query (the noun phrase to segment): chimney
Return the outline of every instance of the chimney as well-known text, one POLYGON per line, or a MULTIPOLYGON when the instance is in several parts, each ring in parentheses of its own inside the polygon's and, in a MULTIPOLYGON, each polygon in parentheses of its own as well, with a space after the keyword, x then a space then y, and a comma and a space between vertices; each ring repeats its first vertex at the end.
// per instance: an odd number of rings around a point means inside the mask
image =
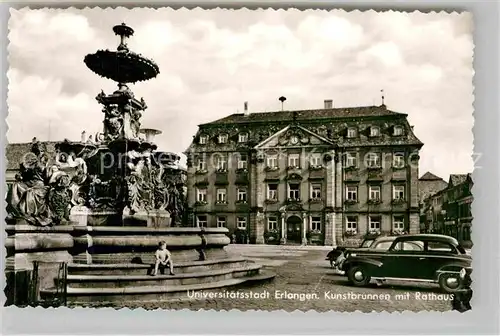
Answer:
POLYGON ((333 107, 333 100, 329 99, 331 100, 324 100, 324 109, 332 109, 333 107))
POLYGON ((248 115, 249 114, 248 109, 248 102, 244 102, 244 115, 248 115))

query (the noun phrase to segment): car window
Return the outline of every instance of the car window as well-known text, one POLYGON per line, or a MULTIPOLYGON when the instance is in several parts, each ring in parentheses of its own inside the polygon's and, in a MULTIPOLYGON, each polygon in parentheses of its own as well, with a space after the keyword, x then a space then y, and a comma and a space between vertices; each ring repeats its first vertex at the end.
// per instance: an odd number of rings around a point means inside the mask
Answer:
POLYGON ((365 248, 370 247, 372 244, 374 240, 365 240, 361 243, 363 244, 359 247, 365 248))
POLYGON ((399 242, 395 245, 394 250, 399 251, 422 251, 424 250, 424 246, 423 242, 419 241, 402 241, 404 242, 399 242))
POLYGON ((430 252, 450 252, 455 253, 455 248, 451 245, 445 242, 431 242, 431 241, 427 243, 427 250, 430 252))
POLYGON ((379 250, 388 250, 392 244, 392 241, 384 241, 380 242, 375 242, 371 247, 371 248, 379 250))
POLYGON ((403 242, 403 250, 416 251, 423 251, 424 249, 423 243, 422 242, 414 241, 409 241, 407 242, 403 242))

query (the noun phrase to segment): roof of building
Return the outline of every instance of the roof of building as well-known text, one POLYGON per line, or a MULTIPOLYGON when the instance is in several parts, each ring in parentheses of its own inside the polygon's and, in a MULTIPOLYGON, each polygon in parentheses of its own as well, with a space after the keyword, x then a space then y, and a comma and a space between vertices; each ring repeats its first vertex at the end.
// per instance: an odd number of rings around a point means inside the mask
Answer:
MULTIPOLYGON (((31 151, 32 142, 27 143, 13 143, 7 144, 5 154, 6 160, 7 158, 6 170, 15 170, 19 169, 19 166, 21 162, 22 157, 27 153, 31 151)), ((56 141, 41 141, 39 142, 45 145, 49 153, 55 152, 55 147, 56 141)))
POLYGON ((436 181, 441 180, 439 181, 444 181, 443 179, 434 174, 430 172, 427 172, 419 178, 419 180, 424 181, 436 181))
POLYGON ((452 174, 450 175, 449 184, 452 186, 456 186, 462 184, 466 182, 468 178, 471 178, 471 174, 469 173, 467 174, 452 174))
POLYGON ((227 124, 244 123, 273 122, 286 121, 301 120, 342 118, 359 117, 401 116, 407 116, 407 114, 392 111, 387 109, 384 104, 380 106, 371 106, 353 107, 341 108, 321 109, 286 111, 262 112, 256 112, 247 114, 241 113, 236 113, 208 123, 202 124, 205 125, 227 124))

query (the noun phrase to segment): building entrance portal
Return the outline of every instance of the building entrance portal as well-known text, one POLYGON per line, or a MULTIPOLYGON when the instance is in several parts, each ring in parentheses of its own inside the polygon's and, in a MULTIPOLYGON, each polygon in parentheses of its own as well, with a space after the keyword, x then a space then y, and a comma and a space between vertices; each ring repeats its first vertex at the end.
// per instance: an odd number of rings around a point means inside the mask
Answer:
POLYGON ((292 216, 287 219, 287 242, 292 243, 296 243, 300 244, 302 241, 302 220, 300 217, 296 216, 292 216))

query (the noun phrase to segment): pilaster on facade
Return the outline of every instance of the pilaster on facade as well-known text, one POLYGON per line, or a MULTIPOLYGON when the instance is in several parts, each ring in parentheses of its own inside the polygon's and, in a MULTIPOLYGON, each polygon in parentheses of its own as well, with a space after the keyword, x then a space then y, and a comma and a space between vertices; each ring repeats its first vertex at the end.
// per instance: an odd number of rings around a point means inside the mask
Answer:
POLYGON ((281 233, 280 244, 286 244, 287 240, 286 231, 285 213, 283 212, 281 212, 281 233))
POLYGON ((308 222, 311 223, 308 221, 308 217, 306 212, 305 211, 302 215, 303 224, 302 233, 302 245, 307 245, 307 238, 308 226, 308 222))
POLYGON ((252 157, 250 161, 249 168, 249 177, 250 185, 248 189, 249 193, 248 197, 249 197, 248 201, 250 206, 252 207, 256 207, 258 202, 257 200, 258 194, 258 187, 260 182, 259 178, 258 169, 258 164, 256 158, 252 157))
POLYGON ((250 213, 250 223, 249 227, 250 231, 250 242, 257 244, 265 244, 264 238, 265 226, 265 216, 261 210, 257 209, 250 213))
POLYGON ((325 214, 325 225, 324 229, 325 235, 324 245, 336 246, 336 237, 335 235, 336 233, 337 224, 335 220, 336 216, 337 215, 333 212, 329 212, 325 214))
POLYGON ((343 208, 343 196, 342 198, 344 184, 343 177, 342 160, 338 159, 332 161, 335 167, 335 178, 334 187, 335 193, 334 198, 335 196, 335 201, 334 208, 343 208))
POLYGON ((419 178, 419 171, 418 166, 419 160, 416 158, 410 162, 410 173, 408 177, 408 179, 410 183, 410 199, 409 206, 413 208, 418 208, 419 206, 419 191, 418 187, 419 181, 418 176, 419 178))
POLYGON ((409 218, 409 234, 416 234, 420 233, 420 215, 421 214, 413 212, 415 213, 410 213, 409 218))
POLYGON ((265 174, 265 164, 263 163, 257 162, 255 165, 255 176, 256 184, 255 189, 256 195, 255 199, 256 201, 254 205, 255 206, 261 208, 263 207, 266 197, 266 185, 264 180, 265 174))
POLYGON ((335 191, 336 183, 335 179, 336 173, 336 162, 334 158, 335 158, 335 151, 331 151, 330 155, 331 155, 332 159, 331 161, 327 163, 326 170, 326 207, 329 207, 333 209, 335 206, 335 191))

